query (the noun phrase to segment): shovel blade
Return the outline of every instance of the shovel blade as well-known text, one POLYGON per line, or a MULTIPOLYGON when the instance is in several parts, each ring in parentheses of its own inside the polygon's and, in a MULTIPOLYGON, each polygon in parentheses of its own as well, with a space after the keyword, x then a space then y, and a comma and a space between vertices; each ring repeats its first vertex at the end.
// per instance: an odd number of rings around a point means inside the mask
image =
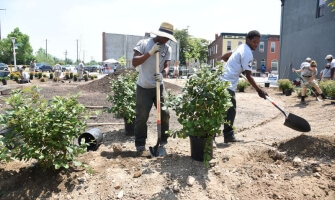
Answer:
POLYGON ((152 158, 155 157, 164 157, 167 153, 166 154, 166 149, 164 147, 160 146, 155 146, 153 147, 149 147, 149 150, 152 158))
POLYGON ((307 132, 311 131, 311 128, 308 122, 304 119, 298 116, 291 113, 289 113, 289 114, 285 120, 284 125, 297 131, 302 132, 307 132))

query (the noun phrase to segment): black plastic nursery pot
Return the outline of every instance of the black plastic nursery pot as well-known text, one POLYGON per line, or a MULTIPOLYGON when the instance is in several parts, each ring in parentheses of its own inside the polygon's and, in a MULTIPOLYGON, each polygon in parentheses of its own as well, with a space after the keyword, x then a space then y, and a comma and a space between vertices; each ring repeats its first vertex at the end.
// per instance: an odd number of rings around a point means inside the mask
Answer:
MULTIPOLYGON (((207 138, 203 138, 191 136, 188 138, 190 138, 191 154, 191 158, 197 161, 201 161, 201 163, 204 159, 204 152, 207 138)), ((213 156, 213 150, 212 148, 210 155, 212 158, 213 156)), ((213 146, 213 139, 210 145, 213 146)))
POLYGON ((96 128, 93 128, 81 134, 78 139, 78 144, 81 145, 81 141, 84 137, 86 143, 88 144, 87 149, 87 151, 94 151, 98 149, 101 144, 103 139, 103 135, 100 129, 96 128))
POLYGON ((265 84, 265 87, 269 87, 270 85, 271 84, 267 82, 263 83, 265 84))
POLYGON ((290 96, 292 93, 292 89, 286 89, 285 91, 285 95, 288 96, 290 96))
POLYGON ((132 119, 132 120, 129 124, 128 121, 125 117, 124 119, 125 127, 125 131, 127 136, 134 136, 135 120, 136 119, 132 119))

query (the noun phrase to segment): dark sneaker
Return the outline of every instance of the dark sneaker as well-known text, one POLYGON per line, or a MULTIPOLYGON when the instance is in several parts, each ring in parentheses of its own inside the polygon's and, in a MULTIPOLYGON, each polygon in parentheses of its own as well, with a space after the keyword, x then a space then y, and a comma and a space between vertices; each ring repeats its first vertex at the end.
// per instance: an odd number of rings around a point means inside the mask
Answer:
POLYGON ((142 153, 140 152, 146 151, 146 150, 145 146, 136 146, 136 148, 137 152, 142 153))
POLYGON ((237 140, 234 136, 233 138, 224 138, 224 143, 230 143, 228 142, 232 143, 237 142, 241 142, 241 140, 237 140))
POLYGON ((299 102, 303 105, 307 105, 308 104, 304 101, 299 102))
POLYGON ((324 95, 326 94, 321 94, 322 99, 326 99, 328 98, 324 95))

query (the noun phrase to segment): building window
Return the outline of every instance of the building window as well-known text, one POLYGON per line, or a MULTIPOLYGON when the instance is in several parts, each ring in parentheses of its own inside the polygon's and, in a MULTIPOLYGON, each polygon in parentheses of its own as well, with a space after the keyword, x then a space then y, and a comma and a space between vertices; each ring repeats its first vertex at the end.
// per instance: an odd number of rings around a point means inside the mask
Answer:
POLYGON ((276 46, 275 42, 271 42, 271 47, 270 51, 271 53, 275 53, 275 46, 276 46))
POLYGON ((259 45, 259 52, 264 52, 264 42, 260 42, 259 45))
POLYGON ((227 41, 227 51, 230 51, 231 49, 231 41, 227 41))
POLYGON ((318 0, 317 16, 317 18, 320 17, 324 16, 325 10, 325 5, 326 7, 325 0, 318 0))
POLYGON ((218 45, 216 45, 216 49, 215 53, 217 54, 217 51, 218 45))
POLYGON ((278 73, 278 61, 275 59, 271 61, 271 73, 278 73))

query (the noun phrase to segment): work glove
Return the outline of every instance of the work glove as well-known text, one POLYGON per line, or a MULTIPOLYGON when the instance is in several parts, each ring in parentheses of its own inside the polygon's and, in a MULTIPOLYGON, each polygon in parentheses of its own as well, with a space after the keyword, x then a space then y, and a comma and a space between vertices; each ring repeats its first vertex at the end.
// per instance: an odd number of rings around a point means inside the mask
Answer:
POLYGON ((264 91, 261 89, 260 89, 256 92, 258 92, 259 97, 266 99, 266 95, 267 96, 269 95, 264 91))
POLYGON ((160 51, 161 50, 161 46, 157 43, 155 43, 152 47, 150 51, 149 52, 150 55, 154 55, 153 54, 160 51))
POLYGON ((156 82, 161 82, 163 80, 163 76, 162 73, 156 73, 154 74, 156 82))

